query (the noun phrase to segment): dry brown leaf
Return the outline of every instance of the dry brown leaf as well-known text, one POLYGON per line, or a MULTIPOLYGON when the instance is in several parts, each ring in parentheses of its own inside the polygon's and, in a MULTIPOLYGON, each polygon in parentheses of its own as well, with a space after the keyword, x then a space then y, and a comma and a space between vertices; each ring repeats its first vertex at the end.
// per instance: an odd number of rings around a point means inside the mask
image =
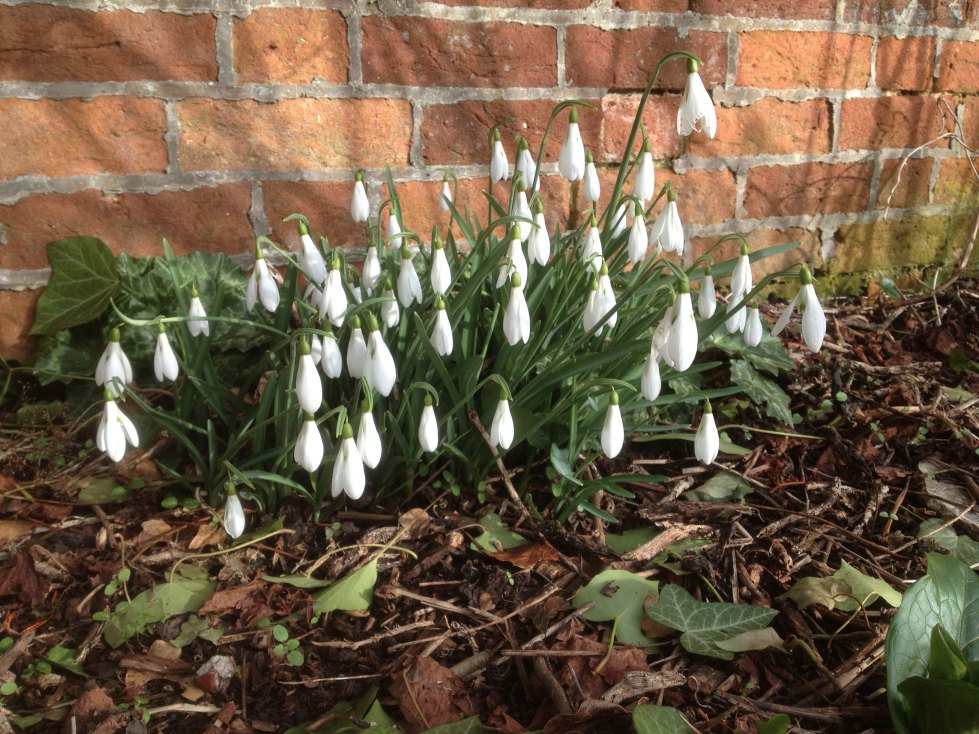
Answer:
POLYGON ((217 524, 206 524, 200 526, 195 536, 190 542, 188 546, 188 550, 195 551, 210 545, 219 545, 224 543, 228 536, 221 525, 217 524))
POLYGON ((508 562, 524 570, 531 569, 541 563, 559 561, 562 556, 549 544, 541 542, 536 542, 505 550, 486 554, 497 560, 508 562))
POLYGON ((164 536, 172 530, 171 526, 161 519, 153 518, 142 523, 142 529, 136 540, 137 545, 141 546, 147 543, 154 543, 164 540, 164 536))
POLYGON ((0 597, 16 595, 20 602, 27 607, 37 607, 45 599, 50 583, 39 575, 30 556, 25 552, 19 552, 15 557, 13 566, 0 576, 0 597))
POLYGON ((394 674, 390 690, 396 700, 410 732, 421 732, 436 726, 453 722, 474 715, 475 709, 462 680, 430 657, 418 657, 409 669, 394 674))
POLYGON ((0 520, 0 548, 8 544, 27 534, 35 527, 34 523, 21 520, 0 520))
POLYGON ((260 591, 267 585, 264 581, 255 580, 246 585, 219 590, 199 609, 198 614, 202 616, 209 614, 223 614, 230 611, 242 609, 249 605, 248 600, 252 595, 260 591))

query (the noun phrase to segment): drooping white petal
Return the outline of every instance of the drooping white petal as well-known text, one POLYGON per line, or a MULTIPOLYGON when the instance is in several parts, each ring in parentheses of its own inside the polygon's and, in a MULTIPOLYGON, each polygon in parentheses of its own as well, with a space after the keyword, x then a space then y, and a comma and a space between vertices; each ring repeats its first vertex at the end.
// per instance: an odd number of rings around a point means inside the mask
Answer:
POLYGON ((370 212, 370 206, 365 186, 363 181, 358 179, 354 184, 351 202, 351 216, 354 222, 367 222, 370 212))
POLYGON ((177 359, 165 331, 158 332, 154 358, 154 371, 156 378, 160 383, 166 380, 175 381, 179 374, 179 367, 177 359))
POLYGON ((438 447, 439 443, 439 439, 437 419, 432 404, 426 404, 423 408, 418 428, 419 443, 422 449, 427 452, 434 452, 438 447))
POLYGON ((711 140, 715 137, 717 124, 716 113, 711 99, 698 72, 693 71, 688 73, 686 85, 681 100, 677 116, 677 131, 682 136, 688 136, 695 130, 703 131, 711 140))
POLYGON ((649 401, 653 401, 657 399, 661 391, 662 386, 661 375, 659 365, 659 355, 655 347, 651 347, 650 351, 645 362, 641 380, 641 391, 644 398, 649 401))
POLYGON ((413 302, 422 303, 422 289, 419 277, 413 263, 412 258, 401 258, 397 287, 398 287, 398 299, 404 309, 410 307, 413 302))
POLYGON ((382 455, 382 445, 381 438, 376 426, 372 413, 368 411, 362 414, 356 440, 357 446, 364 464, 369 468, 374 469, 379 465, 382 455))
POLYGON ((675 305, 675 317, 671 328, 667 349, 674 368, 678 371, 682 372, 689 368, 696 356, 699 338, 691 300, 690 292, 681 292, 677 297, 675 305))
POLYGON ((599 272, 603 263, 603 251, 598 224, 592 224, 587 231, 583 245, 582 257, 582 261, 588 264, 596 273, 599 272))
POLYGON ((444 212, 450 211, 450 205, 452 202, 452 189, 448 180, 443 180, 441 187, 439 200, 440 210, 444 212))
POLYGON ((258 298, 258 291, 257 287, 258 277, 258 269, 256 266, 252 271, 247 282, 246 286, 245 301, 246 309, 249 313, 253 310, 258 298))
POLYGON ((350 375, 355 379, 360 379, 364 377, 367 364, 367 343, 364 337, 362 329, 357 325, 352 329, 350 339, 348 343, 346 357, 347 368, 350 375))
POLYGON ((612 224, 611 237, 616 238, 627 230, 629 225, 628 220, 627 213, 630 209, 631 204, 627 206, 626 202, 622 202, 617 209, 615 214, 612 219, 612 224))
POLYGON ((529 149, 525 147, 519 150, 515 167, 520 174, 528 190, 537 191, 540 189, 540 180, 537 176, 537 168, 529 149))
POLYGON ((392 328, 398 324, 400 319, 400 314, 399 305, 394 293, 391 289, 385 289, 381 295, 385 300, 381 302, 380 311, 381 319, 388 328, 392 328))
POLYGON ((188 312, 189 321, 187 323, 188 329, 193 336, 205 335, 209 336, 209 323, 206 319, 207 315, 205 311, 199 296, 193 296, 190 301, 188 312))
POLYGON ((490 173, 491 181, 496 182, 508 179, 509 175, 508 160, 501 140, 497 139, 493 142, 490 165, 490 173))
POLYGON ((342 441, 333 468, 331 487, 331 495, 336 498, 343 494, 355 500, 361 498, 366 485, 366 479, 363 461, 354 439, 350 436, 345 436, 342 441))
POLYGON ((648 249, 649 239, 649 235, 646 226, 644 218, 640 212, 634 219, 630 229, 628 244, 628 256, 631 263, 635 265, 639 264, 645 257, 648 249))
POLYGON ((585 157, 584 146, 577 121, 570 121, 568 131, 559 153, 559 170, 562 176, 572 182, 583 178, 585 167, 585 157))
POLYGON ((386 232, 387 239, 389 243, 389 247, 393 250, 397 250, 402 247, 403 239, 401 235, 403 231, 400 220, 394 210, 392 209, 389 214, 386 232))
POLYGON ((236 539, 244 533, 246 521, 241 502, 237 494, 232 494, 227 497, 223 515, 223 528, 230 538, 236 539))
POLYGON ((712 275, 706 274, 701 286, 698 298, 698 311, 702 319, 710 318, 715 313, 717 304, 715 288, 712 275))
POLYGON ((523 251, 521 239, 511 239, 506 258, 502 264, 498 276, 496 285, 498 288, 503 286, 511 275, 515 273, 519 274, 522 283, 526 285, 528 274, 528 263, 523 251))
POLYGON ((453 349, 453 336, 450 322, 445 307, 437 309, 436 317, 430 341, 436 352, 441 356, 449 356, 453 349))
POLYGON ((525 343, 529 342, 530 328, 530 318, 529 311, 522 287, 513 286, 510 291, 510 298, 505 311, 503 326, 504 334, 508 342, 512 346, 521 341, 525 343))
POLYGON ((321 351, 320 366, 325 376, 329 378, 336 378, 340 377, 342 373, 343 359, 338 340, 332 333, 328 333, 321 341, 321 351))
POLYGON ((383 339, 379 330, 373 329, 368 339, 367 362, 364 376, 369 386, 376 390, 385 397, 390 395, 397 378, 396 367, 391 353, 383 339))
POLYGON ((655 170, 650 151, 644 148, 640 160, 639 166, 636 173, 634 185, 634 196, 642 202, 644 207, 646 203, 652 198, 655 192, 655 170))
POLYGON ((761 342, 763 335, 763 328, 758 307, 754 306, 750 306, 746 308, 746 321, 742 336, 745 346, 752 348, 757 346, 761 342))
POLYGON ((344 313, 349 305, 349 300, 343 285, 342 270, 335 266, 328 272, 324 285, 319 311, 320 320, 328 318, 333 326, 342 326, 344 319, 344 313))
POLYGON ((545 266, 550 257, 550 240, 544 216, 543 211, 538 211, 534 216, 535 222, 528 245, 528 255, 530 262, 535 262, 545 266))
POLYGON ((326 276, 326 264, 322 254, 315 244, 311 236, 307 233, 300 235, 300 247, 299 260, 300 268, 308 275, 311 282, 316 283, 322 283, 326 276))
POLYGON ((603 267, 598 283, 598 288, 595 292, 594 304, 595 318, 594 323, 599 323, 608 316, 607 321, 596 331, 599 336, 605 328, 611 329, 617 322, 616 299, 606 267, 603 267))
POLYGON ((123 387, 132 382, 132 371, 131 364, 121 347, 118 338, 118 330, 113 330, 110 339, 97 364, 95 377, 97 385, 106 387, 110 392, 113 398, 117 398, 124 392, 123 387))
POLYGON ((600 182, 594 162, 588 162, 585 169, 583 185, 584 196, 585 200, 593 204, 599 201, 601 189, 600 182))
POLYGON ((96 444, 99 449, 105 452, 112 461, 117 462, 123 458, 128 444, 134 447, 138 445, 138 435, 132 421, 119 408, 114 399, 107 399, 104 404, 104 410, 97 430, 96 444))
POLYGON ((652 339, 652 344, 655 351, 664 361, 668 365, 672 366, 673 362, 670 356, 667 348, 672 330, 674 318, 675 302, 666 309, 662 318, 654 331, 652 339))
POLYGON ((309 340, 310 354, 313 360, 314 364, 318 365, 321 363, 322 353, 322 342, 318 334, 311 334, 309 340))
POLYGON ((753 285, 753 278, 751 268, 750 257, 746 254, 740 255, 732 273, 731 282, 731 295, 739 301, 750 291, 753 285))
POLYGON ((317 470, 321 464, 324 454, 324 444, 319 428, 314 420, 308 417, 304 421, 297 439, 294 451, 294 460, 307 471, 311 473, 317 470))
POLYGON ((778 336, 788 323, 801 296, 801 288, 786 306, 782 313, 776 321, 771 331, 772 336, 778 336))
POLYGON ((812 283, 802 284, 800 301, 802 305, 802 331, 803 339, 811 352, 815 353, 819 351, 825 337, 827 325, 824 311, 819 301, 812 283))
POLYGON ((621 451, 624 441, 624 429, 619 404, 609 404, 601 434, 601 444, 603 449, 603 453, 610 459, 618 455, 621 451))
POLYGON ((694 448, 696 458, 704 464, 709 465, 716 459, 719 452, 719 436, 712 412, 705 412, 695 436, 694 448))
POLYGON ((444 248, 440 247, 433 250, 433 260, 430 275, 431 282, 433 290, 436 294, 445 294, 448 290, 452 281, 452 277, 449 263, 444 248))
POLYGON ((490 434, 491 443, 505 450, 509 449, 513 442, 515 429, 508 399, 501 398, 498 403, 497 407, 492 420, 490 434))
POLYGON ((367 249, 362 270, 362 284, 368 294, 372 294, 382 270, 377 248, 375 245, 370 245, 367 249))
POLYGON ((321 379, 311 354, 300 354, 296 378, 296 393, 299 404, 306 413, 314 413, 321 407, 323 395, 321 379))
POLYGON ((256 260, 255 268, 257 281, 258 295, 259 299, 266 310, 271 313, 275 312, 280 302, 280 295, 277 284, 264 258, 256 260))

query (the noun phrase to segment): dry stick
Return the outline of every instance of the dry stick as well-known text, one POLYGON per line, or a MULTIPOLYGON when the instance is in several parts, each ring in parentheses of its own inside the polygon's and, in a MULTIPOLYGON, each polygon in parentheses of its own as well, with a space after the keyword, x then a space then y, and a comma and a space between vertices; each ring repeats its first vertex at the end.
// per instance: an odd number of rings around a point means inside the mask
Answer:
POLYGON ((974 499, 970 505, 963 510, 957 515, 945 523, 922 536, 914 539, 898 547, 894 552, 898 553, 918 543, 923 540, 932 536, 954 524, 968 514, 975 508, 977 503, 974 499))
POLYGON ((342 640, 332 640, 323 642, 313 641, 311 645, 319 647, 351 649, 355 650, 361 647, 374 644, 388 638, 396 636, 412 630, 433 626, 435 622, 428 620, 423 620, 418 622, 412 623, 377 634, 371 637, 358 640, 353 642, 342 640))
POLYGON ((569 715, 573 713, 572 707, 563 688, 550 669, 546 659, 542 657, 536 657, 532 659, 532 664, 539 681, 543 686, 549 698, 560 715, 569 715))

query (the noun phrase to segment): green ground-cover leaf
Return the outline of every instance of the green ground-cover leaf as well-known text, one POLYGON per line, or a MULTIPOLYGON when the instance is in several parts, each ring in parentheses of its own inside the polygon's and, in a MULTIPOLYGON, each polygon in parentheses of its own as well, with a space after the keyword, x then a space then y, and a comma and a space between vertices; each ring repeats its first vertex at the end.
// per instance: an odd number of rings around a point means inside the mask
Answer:
POLYGON ((420 734, 480 734, 489 730, 481 724, 477 717, 470 717, 465 719, 445 724, 428 729, 420 734))
POLYGON ((317 615, 337 610, 344 611, 360 611, 368 609, 373 599, 373 590, 377 580, 377 560, 376 558, 365 565, 314 596, 314 607, 313 612, 317 615))
POLYGON ((919 527, 918 536, 920 538, 927 536, 930 540, 946 550, 953 556, 970 566, 975 566, 979 561, 979 543, 968 536, 956 534, 949 526, 932 534, 932 531, 946 523, 941 518, 933 518, 923 521, 919 527))
POLYGON ((756 725, 756 734, 787 734, 791 723, 789 717, 785 714, 778 714, 766 721, 759 721, 756 725))
POLYGON ((884 582, 866 575, 849 565, 846 561, 842 561, 840 569, 834 573, 834 577, 843 581, 850 587, 850 592, 855 599, 844 598, 837 601, 837 608, 850 612, 855 611, 861 606, 872 606, 879 598, 893 607, 900 607, 903 595, 884 582))
POLYGON ((654 538, 660 532, 651 527, 639 527, 624 531, 622 534, 605 533, 605 542, 609 549, 621 555, 636 549, 654 538))
POLYGON ((766 415, 790 426, 793 425, 792 413, 787 395, 777 383, 759 373, 745 360, 733 360, 731 364, 731 378, 733 383, 743 388, 745 392, 759 407, 764 406, 766 415))
POLYGON ((575 595, 572 603, 577 609, 592 601, 595 605, 582 616, 591 621, 615 621, 615 629, 616 639, 622 643, 640 646, 645 646, 655 644, 641 630, 644 615, 643 606, 648 597, 657 595, 658 583, 624 570, 609 569, 597 575, 575 595))
POLYGON ((528 544, 528 540, 519 534, 512 531, 504 525, 498 514, 494 513, 489 513, 480 519, 480 526, 484 529, 483 533, 476 537, 473 542, 473 546, 488 553, 494 553, 528 544))
POLYGON ((696 730, 691 727, 677 710, 671 707, 644 704, 635 707, 632 712, 632 722, 637 734, 690 734, 696 730))
POLYGON ((38 302, 34 325, 30 334, 52 335, 61 330, 90 321, 102 315, 119 286, 119 282, 114 265, 115 258, 110 249, 97 237, 77 237, 50 242, 47 247, 47 253, 52 272, 51 277, 38 302))
POLYGON ((372 686, 360 699, 352 703, 345 701, 338 703, 322 716, 316 718, 326 723, 311 729, 309 725, 300 725, 289 728, 284 734, 360 734, 365 730, 373 734, 402 734, 391 717, 384 711, 377 699, 378 688, 372 686))
POLYGON ((722 471, 717 473, 699 486, 684 493, 683 497, 692 501, 713 502, 721 502, 740 501, 751 492, 750 486, 737 474, 722 471))

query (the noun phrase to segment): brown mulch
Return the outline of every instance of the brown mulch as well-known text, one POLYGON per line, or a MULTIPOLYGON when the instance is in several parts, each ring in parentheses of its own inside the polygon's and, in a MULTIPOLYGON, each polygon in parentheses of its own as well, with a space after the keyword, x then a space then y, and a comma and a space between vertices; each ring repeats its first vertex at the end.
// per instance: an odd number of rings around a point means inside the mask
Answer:
MULTIPOLYGON (((688 456, 689 444, 635 443, 628 460, 597 469, 664 474, 668 481, 634 484, 635 500, 596 497, 622 524, 608 529, 589 516, 574 516, 565 528, 529 526, 501 483, 490 485, 484 506, 464 487, 460 496, 419 491, 410 506, 341 508, 314 523, 305 504, 282 509, 283 531, 248 547, 225 553, 228 541, 203 509, 160 509, 161 486, 150 458, 114 467, 74 442, 70 425, 6 429, 0 460, 0 634, 14 645, 0 654, 0 683, 13 679, 19 690, 0 702, 0 734, 18 717, 43 713, 32 732, 282 732, 294 725, 326 726, 344 717, 352 732, 363 728, 354 714, 329 712, 338 702, 356 702, 376 688, 377 703, 408 733, 477 715, 494 732, 629 732, 629 710, 639 702, 676 707, 698 732, 754 732, 757 723, 784 712, 796 731, 888 732, 883 645, 893 609, 882 603, 851 613, 815 604, 803 610, 780 596, 802 577, 831 575, 844 562, 901 590, 925 572, 924 553, 938 550, 932 539, 916 537, 922 520, 958 518, 951 529, 979 540, 979 294, 973 281, 963 281, 932 298, 904 301, 876 298, 831 307, 825 350, 815 358, 789 342, 799 366, 786 387, 801 421, 791 430, 819 438, 792 437, 757 414, 743 421, 774 433, 730 427, 729 439, 754 451, 705 469, 688 456), (680 585, 697 596, 778 609, 773 625, 789 651, 746 651, 729 661, 690 655, 670 636, 651 652, 609 643, 610 624, 584 621, 571 599, 601 569, 612 566, 680 585), (221 630, 177 648, 172 645, 189 615, 178 615, 111 649, 102 637, 107 585, 124 566, 133 574, 113 595, 112 604, 170 580, 178 563, 205 569, 218 590, 200 611, 201 627, 221 630), (313 615, 310 590, 272 582, 264 577, 302 574, 331 581, 357 569, 393 538, 400 549, 382 553, 372 603, 367 611, 313 615), (76 502, 82 476, 109 473, 125 486, 135 477, 147 482, 125 502, 95 506, 76 502), (491 509, 532 543, 490 554, 473 547, 481 516, 491 509), (741 499, 697 503, 681 495, 722 470, 739 474, 750 491, 741 499), (661 530, 659 545, 620 559, 603 548, 603 533, 641 527, 661 530), (273 626, 282 625, 303 656, 298 665, 277 654, 273 626), (665 561, 649 562, 668 545, 695 537, 707 542, 698 550, 678 550, 665 561), (57 645, 69 649, 74 666, 40 665, 57 645), (934 496, 936 478, 950 495, 934 496)), ((275 519, 251 516, 254 528, 275 519)))

